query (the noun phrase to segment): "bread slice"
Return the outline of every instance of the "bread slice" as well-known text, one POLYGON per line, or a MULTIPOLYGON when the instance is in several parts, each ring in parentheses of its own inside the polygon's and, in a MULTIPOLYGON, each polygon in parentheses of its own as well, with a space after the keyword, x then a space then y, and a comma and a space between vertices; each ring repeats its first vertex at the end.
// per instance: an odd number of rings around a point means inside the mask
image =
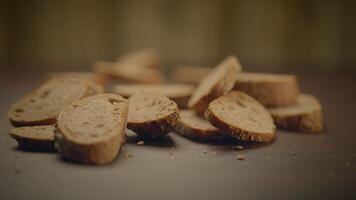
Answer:
POLYGON ((105 85, 107 81, 106 77, 103 75, 98 73, 90 72, 84 72, 72 71, 68 71, 66 72, 51 72, 46 74, 45 76, 45 80, 47 80, 53 78, 65 78, 69 77, 73 78, 84 79, 92 81, 100 85, 105 85))
POLYGON ((137 65, 117 63, 113 62, 102 61, 98 61, 93 64, 93 69, 95 72, 103 74, 121 82, 128 83, 160 83, 164 81, 165 79, 163 74, 160 70, 144 67, 137 65))
POLYGON ((300 94, 296 103, 292 105, 288 106, 280 107, 269 108, 268 110, 274 119, 276 126, 281 129, 296 131, 316 133, 314 132, 321 132, 323 126, 322 107, 319 101, 315 96, 304 94, 300 94))
POLYGON ((215 127, 208 121, 201 117, 197 115, 194 111, 190 110, 180 110, 180 118, 177 123, 174 129, 176 132, 188 138, 199 141, 204 142, 212 142, 222 140, 228 138, 227 135, 215 127))
POLYGON ((46 151, 53 151, 54 149, 54 126, 50 125, 46 125, 48 126, 39 126, 21 127, 13 128, 11 131, 11 136, 17 141, 20 148, 25 150, 46 151))
POLYGON ((114 87, 114 92, 125 97, 129 97, 135 93, 142 91, 146 91, 147 92, 152 91, 156 91, 160 92, 175 102, 176 102, 179 108, 184 108, 187 106, 187 102, 189 99, 194 89, 193 85, 184 84, 172 83, 169 83, 165 84, 120 84, 114 87))
POLYGON ((197 84, 213 70, 214 69, 210 67, 192 66, 180 66, 173 68, 170 72, 169 77, 170 81, 175 82, 191 84, 197 84))
POLYGON ((151 68, 159 68, 160 66, 161 59, 159 54, 157 50, 153 49, 141 49, 143 50, 138 50, 124 55, 117 59, 117 62, 120 63, 125 64, 134 65, 151 68))
POLYGON ((154 92, 140 92, 133 95, 129 98, 129 109, 128 124, 128 128, 134 131, 138 134, 147 137, 156 138, 165 135, 172 130, 176 123, 179 118, 179 110, 177 104, 168 98, 160 92, 152 91, 154 92))
POLYGON ((55 123, 58 115, 63 108, 75 101, 83 98, 103 91, 102 87, 90 81, 73 78, 54 78, 45 82, 36 89, 23 97, 11 106, 8 113, 11 123, 15 126, 51 125, 55 123))
POLYGON ((297 99, 299 93, 299 89, 298 82, 296 76, 292 75, 279 74, 259 73, 255 73, 243 72, 238 75, 236 83, 233 90, 239 90, 244 92, 248 94, 256 99, 266 106, 272 106, 289 105, 295 103, 297 99))
POLYGON ((113 94, 100 94, 91 96, 75 102, 65 108, 58 117, 57 127, 55 136, 58 148, 61 155, 64 159, 85 164, 103 164, 108 163, 114 160, 118 154, 121 146, 125 139, 125 133, 128 110, 128 101, 119 95, 113 94))
POLYGON ((216 67, 214 69, 210 74, 201 81, 189 100, 188 103, 188 107, 194 110, 199 114, 203 114, 209 103, 216 98, 225 94, 232 89, 236 80, 238 74, 241 69, 241 67, 236 57, 234 56, 228 56, 216 67))
POLYGON ((230 91, 227 95, 220 97, 216 99, 210 103, 208 108, 205 113, 205 117, 216 127, 232 136, 245 141, 266 142, 270 141, 274 138, 275 134, 275 126, 272 117, 264 107, 264 106, 257 101, 255 99, 244 93, 239 91, 230 91))

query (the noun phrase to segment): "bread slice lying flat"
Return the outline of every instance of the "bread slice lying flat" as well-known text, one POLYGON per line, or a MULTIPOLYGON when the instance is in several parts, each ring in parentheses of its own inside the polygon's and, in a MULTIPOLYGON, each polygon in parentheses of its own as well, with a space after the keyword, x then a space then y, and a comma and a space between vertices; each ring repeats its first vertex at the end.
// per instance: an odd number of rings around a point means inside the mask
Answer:
POLYGON ((197 84, 213 70, 214 69, 210 67, 192 66, 179 66, 174 68, 170 71, 169 76, 170 81, 182 83, 195 84, 197 84))
POLYGON ((143 50, 138 50, 124 55, 117 59, 117 61, 118 63, 134 65, 151 68, 159 68, 160 66, 161 59, 159 54, 158 51, 157 51, 153 49, 141 49, 143 50))
POLYGON ((156 91, 160 92, 166 96, 170 99, 177 103, 179 108, 185 108, 188 101, 194 89, 193 85, 173 83, 170 84, 168 83, 166 84, 121 84, 114 87, 114 92, 125 97, 129 97, 135 93, 144 91, 148 92, 152 91, 156 91))
POLYGON ((188 107, 194 110, 199 114, 203 114, 209 103, 216 98, 225 94, 232 89, 235 83, 238 74, 241 69, 241 66, 235 56, 229 56, 223 60, 220 64, 216 66, 210 74, 201 81, 191 97, 188 102, 188 107))
POLYGON ((46 74, 45 76, 45 80, 47 80, 53 78, 66 78, 68 77, 73 78, 84 79, 92 81, 100 85, 105 85, 106 81, 107 81, 105 76, 101 74, 92 72, 83 72, 70 71, 66 72, 51 72, 46 74))
POLYGON ((239 90, 244 92, 248 94, 256 99, 266 106, 272 106, 289 105, 295 103, 297 99, 299 92, 299 87, 296 76, 292 75, 275 74, 263 73, 253 73, 243 72, 238 75, 236 83, 233 90, 239 90))
POLYGON ((300 94, 296 103, 290 106, 276 107, 268 109, 274 119, 275 123, 277 127, 282 129, 305 132, 321 132, 323 126, 322 111, 322 107, 318 99, 311 95, 304 94, 300 94))
POLYGON ((191 110, 180 110, 180 118, 177 123, 174 129, 176 132, 188 138, 199 141, 206 142, 212 142, 222 140, 227 138, 227 136, 222 132, 211 124, 210 122, 199 116, 193 111, 191 110))
POLYGON ((82 98, 104 91, 102 87, 92 82, 74 78, 54 78, 45 82, 36 89, 23 97, 11 106, 8 113, 11 123, 15 126, 51 125, 55 123, 57 117, 61 110, 71 103, 82 98))
POLYGON ((165 135, 172 130, 176 123, 179 118, 179 110, 177 104, 173 101, 167 98, 166 96, 159 92, 140 92, 133 95, 129 99, 129 109, 128 124, 128 128, 134 131, 138 134, 147 137, 156 138, 165 135))
POLYGON ((114 160, 118 154, 121 146, 125 139, 125 133, 128 110, 128 101, 119 95, 111 94, 101 94, 97 95, 91 96, 75 102, 65 108, 58 117, 57 127, 55 136, 57 145, 61 155, 64 159, 85 164, 103 164, 108 163, 114 160))
POLYGON ((265 142, 271 141, 275 135, 275 126, 272 117, 264 107, 264 106, 257 101, 253 98, 246 94, 242 92, 236 91, 232 91, 224 96, 220 97, 216 99, 210 103, 208 108, 205 113, 205 118, 213 124, 214 126, 236 138, 246 141, 265 142))
POLYGON ((13 128, 11 131, 11 136, 17 141, 19 146, 21 149, 30 150, 44 150, 53 151, 54 149, 54 126, 50 125, 46 126, 37 126, 21 127, 13 128))
POLYGON ((117 63, 104 61, 98 61, 94 63, 93 68, 94 71, 108 76, 112 78, 121 82, 128 83, 160 83, 164 81, 165 79, 163 74, 160 70, 139 66, 137 65, 117 63))

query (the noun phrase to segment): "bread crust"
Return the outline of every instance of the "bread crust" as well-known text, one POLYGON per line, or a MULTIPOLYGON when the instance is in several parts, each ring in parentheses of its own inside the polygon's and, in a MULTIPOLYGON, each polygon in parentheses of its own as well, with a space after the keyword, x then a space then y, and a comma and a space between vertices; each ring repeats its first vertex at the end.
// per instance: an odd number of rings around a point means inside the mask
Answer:
POLYGON ((52 126, 34 126, 30 127, 21 127, 12 129, 10 134, 12 138, 14 138, 18 143, 20 149, 34 151, 53 151, 55 150, 54 145, 54 127, 52 126), (47 132, 48 130, 48 135, 45 137, 37 137, 33 135, 37 133, 35 132, 40 130, 37 129, 42 127, 46 129, 47 132))

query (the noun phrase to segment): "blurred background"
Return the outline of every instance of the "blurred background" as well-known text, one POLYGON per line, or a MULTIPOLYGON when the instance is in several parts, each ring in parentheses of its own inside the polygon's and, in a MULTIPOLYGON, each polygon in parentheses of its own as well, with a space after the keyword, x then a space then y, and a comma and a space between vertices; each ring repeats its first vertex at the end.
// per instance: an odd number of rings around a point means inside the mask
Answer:
POLYGON ((98 59, 114 60, 121 54, 142 48, 153 47, 161 51, 164 65, 170 67, 180 64, 202 65, 213 66, 228 54, 236 54, 247 69, 271 71, 279 69, 286 71, 310 69, 324 70, 337 69, 355 69, 356 59, 356 1, 348 0, 191 0, 170 1, 166 0, 60 0, 56 1, 36 0, 10 0, 1 2, 0 11, 0 66, 8 70, 33 69, 53 71, 64 70, 80 70, 89 69, 92 63, 98 59))

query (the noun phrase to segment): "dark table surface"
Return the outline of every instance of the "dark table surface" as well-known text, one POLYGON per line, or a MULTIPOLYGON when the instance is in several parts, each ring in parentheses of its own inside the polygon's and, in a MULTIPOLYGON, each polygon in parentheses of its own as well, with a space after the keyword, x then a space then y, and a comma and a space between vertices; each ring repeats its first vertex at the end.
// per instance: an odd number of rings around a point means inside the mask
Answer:
POLYGON ((196 143, 173 133, 160 141, 139 146, 135 145, 137 139, 129 132, 129 141, 115 162, 105 166, 85 166, 62 161, 56 153, 42 153, 19 151, 16 142, 9 137, 10 125, 6 115, 9 105, 39 83, 41 73, 20 73, 1 74, 0 88, 0 200, 28 199, 165 199, 302 199, 356 199, 356 93, 356 73, 324 72, 299 73, 302 91, 317 95, 323 104, 325 128, 323 134, 307 134, 279 131, 274 142, 262 145, 246 145, 244 150, 233 150, 230 145, 196 143), (247 160, 237 160, 236 155, 243 155, 247 160), (133 154, 132 158, 124 158, 127 153, 133 154))

